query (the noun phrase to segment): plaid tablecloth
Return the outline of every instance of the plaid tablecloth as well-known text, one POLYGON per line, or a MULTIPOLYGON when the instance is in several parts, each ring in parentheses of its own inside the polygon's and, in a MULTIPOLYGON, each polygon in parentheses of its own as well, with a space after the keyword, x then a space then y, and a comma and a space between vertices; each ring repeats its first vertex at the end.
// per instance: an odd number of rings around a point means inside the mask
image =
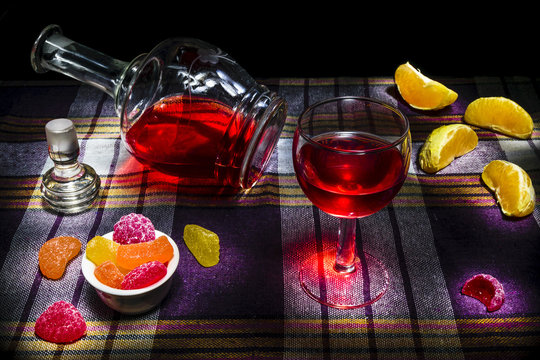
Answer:
POLYGON ((173 177, 165 177, 143 167, 127 153, 119 137, 119 126, 111 98, 92 87, 67 81, 56 83, 1 83, 0 93, 0 350, 18 358, 145 358, 422 359, 518 359, 530 357, 540 344, 540 211, 538 200, 533 215, 519 219, 504 218, 492 195, 479 180, 483 166, 493 159, 506 159, 522 166, 530 175, 540 199, 540 91, 538 79, 511 77, 491 77, 438 79, 460 94, 456 103, 437 112, 414 111, 398 96, 392 77, 382 78, 289 78, 260 80, 287 99, 289 110, 286 125, 266 173, 254 189, 244 194, 217 196, 181 186, 173 177), (338 310, 319 305, 303 294, 296 275, 300 261, 317 250, 334 244, 338 221, 314 208, 299 188, 292 168, 291 141, 297 118, 306 106, 324 98, 342 95, 359 95, 381 99, 400 108, 410 118, 413 141, 413 159, 406 183, 393 202, 382 211, 358 221, 358 246, 380 258, 389 268, 391 285, 385 296, 374 305, 354 310, 338 310), (36 257, 41 244, 58 235, 77 236, 85 246, 92 237, 109 232, 121 216, 135 211, 149 217, 158 229, 171 235, 180 248, 180 262, 170 294, 157 309, 141 315, 122 315, 107 308, 81 274, 81 254, 72 261, 60 281, 41 277, 36 257), (421 171, 416 163, 418 150, 431 130, 443 124, 460 123, 467 105, 479 96, 505 96, 521 104, 535 119, 535 130, 531 140, 517 140, 475 127, 479 140, 478 148, 432 176, 421 171), (80 138, 81 160, 95 168, 102 180, 102 196, 94 209, 75 216, 62 216, 44 208, 39 191, 40 177, 50 166, 43 124, 58 116, 73 119, 80 138), (80 310, 88 325, 87 335, 73 344, 58 345, 43 341, 34 334, 35 320, 53 301, 68 300, 80 310), (222 261, 212 269, 199 266, 182 241, 183 227, 194 222, 220 235, 222 261), (499 279, 506 291, 506 301, 501 309, 490 314, 479 301, 459 294, 464 281, 476 273, 488 273, 499 279))

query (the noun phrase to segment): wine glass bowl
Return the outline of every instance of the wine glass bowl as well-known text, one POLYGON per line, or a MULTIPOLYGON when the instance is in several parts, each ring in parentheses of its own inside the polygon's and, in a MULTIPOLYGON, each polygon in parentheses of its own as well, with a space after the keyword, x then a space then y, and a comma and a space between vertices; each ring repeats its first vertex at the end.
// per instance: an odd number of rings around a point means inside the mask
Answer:
POLYGON ((372 303, 383 295, 388 285, 388 274, 383 264, 371 255, 356 251, 355 239, 356 219, 371 215, 388 205, 400 189, 407 175, 410 161, 411 143, 408 120, 399 110, 379 100, 352 96, 325 99, 309 107, 300 115, 293 140, 293 164, 298 181, 307 198, 319 209, 340 219, 337 249, 324 254, 316 254, 302 265, 300 272, 300 281, 307 294, 321 303, 338 308, 356 308, 372 303), (372 291, 365 291, 366 286, 372 291))

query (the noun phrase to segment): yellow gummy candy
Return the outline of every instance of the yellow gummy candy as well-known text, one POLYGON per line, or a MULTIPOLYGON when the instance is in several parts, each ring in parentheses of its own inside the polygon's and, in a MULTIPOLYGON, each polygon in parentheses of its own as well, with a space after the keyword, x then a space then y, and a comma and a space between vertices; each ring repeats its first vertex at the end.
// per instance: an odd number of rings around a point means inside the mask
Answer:
POLYGON ((100 236, 96 236, 87 243, 86 250, 86 255, 89 260, 93 262, 97 267, 106 261, 110 261, 116 265, 117 265, 116 259, 117 251, 119 244, 110 239, 100 236))
POLYGON ((184 233, 183 235, 185 244, 200 264, 205 267, 210 267, 216 265, 219 261, 220 251, 219 238, 217 234, 198 225, 186 225, 184 229, 184 233))

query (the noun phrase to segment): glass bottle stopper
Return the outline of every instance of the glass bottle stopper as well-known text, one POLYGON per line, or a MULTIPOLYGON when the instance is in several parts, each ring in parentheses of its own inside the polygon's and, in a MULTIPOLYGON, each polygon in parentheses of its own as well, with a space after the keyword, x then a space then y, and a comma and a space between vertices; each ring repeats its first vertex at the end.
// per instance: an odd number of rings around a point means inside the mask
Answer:
POLYGON ((49 121, 45 127, 49 155, 54 163, 54 167, 48 170, 42 177, 41 190, 43 197, 52 208, 58 212, 70 214, 81 212, 91 207, 99 192, 100 184, 100 178, 91 166, 78 162, 79 152, 79 145, 75 128, 71 120, 62 118, 49 121))

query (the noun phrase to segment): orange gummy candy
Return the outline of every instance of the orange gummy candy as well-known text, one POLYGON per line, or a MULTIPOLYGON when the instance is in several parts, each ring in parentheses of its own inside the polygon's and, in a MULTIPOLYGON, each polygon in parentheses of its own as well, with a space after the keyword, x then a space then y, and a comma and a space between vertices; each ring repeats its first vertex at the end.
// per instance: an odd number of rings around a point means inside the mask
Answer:
POLYGON ((80 251, 81 247, 81 243, 79 239, 69 236, 61 236, 50 239, 43 244, 40 249, 38 255, 39 268, 43 275, 51 279, 58 279, 63 275, 68 262, 74 258, 80 251))
POLYGON ((113 262, 109 260, 107 260, 95 268, 94 273, 95 277, 102 283, 108 286, 115 288, 120 289, 124 276, 113 262))
POLYGON ((166 236, 163 235, 154 240, 140 243, 122 244, 118 247, 117 254, 117 264, 119 268, 131 270, 145 263, 152 261, 158 261, 165 264, 173 258, 173 248, 166 236))

